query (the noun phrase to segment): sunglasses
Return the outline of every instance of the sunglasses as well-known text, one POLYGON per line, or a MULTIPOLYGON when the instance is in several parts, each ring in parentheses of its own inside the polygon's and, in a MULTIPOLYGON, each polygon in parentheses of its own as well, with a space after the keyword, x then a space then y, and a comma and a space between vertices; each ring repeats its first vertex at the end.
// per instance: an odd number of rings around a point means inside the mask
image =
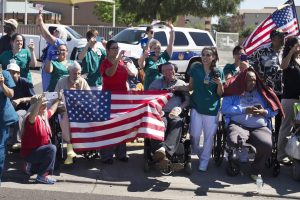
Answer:
POLYGON ((211 57, 213 55, 211 54, 202 54, 202 57, 211 57))
POLYGON ((109 49, 113 50, 118 50, 120 48, 118 47, 114 47, 109 49))
POLYGON ((150 34, 153 34, 155 32, 153 31, 149 31, 150 34))

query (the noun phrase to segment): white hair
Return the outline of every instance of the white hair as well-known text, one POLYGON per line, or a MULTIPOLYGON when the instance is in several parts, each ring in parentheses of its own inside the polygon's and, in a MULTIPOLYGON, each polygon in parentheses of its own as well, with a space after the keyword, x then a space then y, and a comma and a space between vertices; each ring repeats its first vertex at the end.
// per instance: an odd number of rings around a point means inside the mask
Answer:
POLYGON ((74 62, 68 65, 68 69, 69 73, 74 70, 76 69, 80 71, 82 70, 81 66, 80 65, 77 61, 74 61, 74 62))

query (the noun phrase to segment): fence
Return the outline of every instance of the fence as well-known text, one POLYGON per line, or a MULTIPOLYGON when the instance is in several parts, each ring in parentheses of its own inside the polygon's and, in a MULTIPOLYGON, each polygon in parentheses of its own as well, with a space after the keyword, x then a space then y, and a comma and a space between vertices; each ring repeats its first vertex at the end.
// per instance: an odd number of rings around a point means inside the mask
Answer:
MULTIPOLYGON (((118 33, 122 30, 126 28, 127 27, 115 27, 97 26, 82 25, 78 25, 76 26, 69 26, 76 31, 84 37, 85 37, 86 32, 90 29, 95 29, 99 32, 99 36, 103 37, 108 40, 109 39, 110 39, 112 35, 116 35, 118 33)), ((32 24, 30 25, 26 25, 20 24, 18 27, 18 33, 25 34, 40 35, 37 25, 32 24)), ((2 33, 2 26, 0 29, 2 33)))

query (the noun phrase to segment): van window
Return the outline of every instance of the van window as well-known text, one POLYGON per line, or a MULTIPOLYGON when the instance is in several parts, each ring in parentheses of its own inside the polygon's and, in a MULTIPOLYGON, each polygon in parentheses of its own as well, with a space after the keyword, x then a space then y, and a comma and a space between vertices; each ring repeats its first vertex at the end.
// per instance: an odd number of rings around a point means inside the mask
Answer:
POLYGON ((195 32, 189 32, 190 35, 194 41, 197 46, 213 46, 213 44, 211 40, 211 39, 207 33, 195 32))
POLYGON ((189 44, 189 43, 184 33, 182 32, 180 32, 176 31, 175 33, 175 37, 174 46, 188 46, 189 44))
POLYGON ((140 30, 127 29, 123 30, 113 37, 112 40, 114 40, 121 43, 132 44, 138 44, 140 41, 142 37, 141 38, 142 34, 146 31, 140 30))
POLYGON ((167 38, 165 32, 161 31, 157 31, 159 32, 154 32, 154 38, 160 42, 161 44, 161 46, 167 46, 167 38))
POLYGON ((65 27, 70 34, 71 32, 71 36, 72 35, 77 39, 81 39, 82 37, 82 35, 81 35, 73 29, 69 27, 65 26, 67 27, 65 27))

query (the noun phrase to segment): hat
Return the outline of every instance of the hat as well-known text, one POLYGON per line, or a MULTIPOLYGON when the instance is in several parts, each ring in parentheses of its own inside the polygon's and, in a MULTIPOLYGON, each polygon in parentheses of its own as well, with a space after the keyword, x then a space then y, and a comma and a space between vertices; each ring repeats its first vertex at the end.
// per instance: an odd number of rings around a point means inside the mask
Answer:
POLYGON ((273 38, 278 35, 281 36, 285 36, 289 33, 283 31, 282 29, 273 29, 270 34, 270 38, 273 38))
POLYGON ((11 64, 7 65, 7 70, 12 70, 13 71, 20 72, 20 67, 17 65, 15 60, 13 58, 12 60, 11 58, 10 63, 11 64))
POLYGON ((9 20, 4 20, 4 23, 10 24, 17 29, 18 25, 18 22, 14 19, 7 19, 9 20))

